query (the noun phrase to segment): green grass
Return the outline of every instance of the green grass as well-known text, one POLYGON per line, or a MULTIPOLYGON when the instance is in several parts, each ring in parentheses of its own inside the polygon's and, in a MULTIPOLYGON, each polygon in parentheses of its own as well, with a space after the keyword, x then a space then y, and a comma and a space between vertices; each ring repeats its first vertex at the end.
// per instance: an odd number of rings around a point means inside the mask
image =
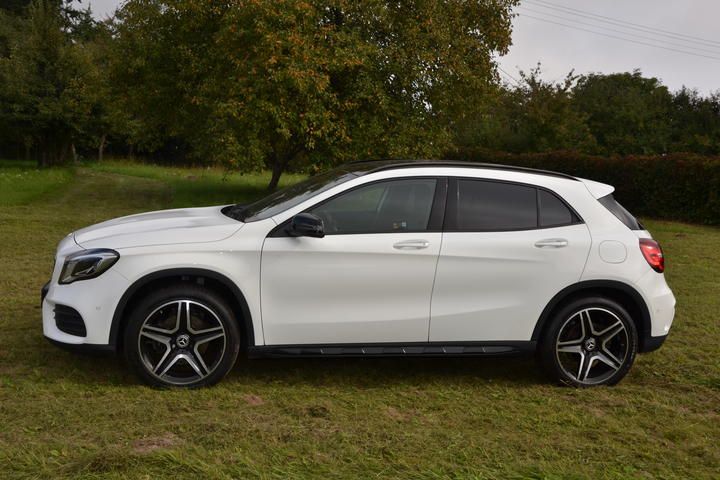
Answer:
MULTIPOLYGON (((269 172, 253 174, 244 174, 229 172, 217 167, 198 168, 166 167, 139 163, 123 160, 112 160, 107 162, 89 164, 89 168, 96 172, 101 172, 146 178, 160 181, 171 193, 171 201, 167 207, 178 207, 216 205, 228 203, 241 203, 256 199, 266 194, 266 189, 270 179, 269 172)), ((305 176, 296 174, 286 174, 281 179, 280 187, 299 181, 305 176)))
POLYGON ((223 172, 149 167, 115 162, 72 171, 26 172, 18 165, 0 171, 0 175, 22 173, 0 192, 0 478, 390 478, 718 478, 720 471, 720 229, 651 220, 645 222, 664 246, 668 259, 667 278, 678 298, 677 316, 670 338, 659 352, 639 356, 629 376, 617 387, 576 390, 548 385, 531 359, 258 360, 241 362, 218 387, 194 391, 163 391, 141 386, 118 359, 77 356, 52 347, 42 338, 38 291, 49 275, 56 243, 68 232, 85 225, 122 214, 168 207, 244 200, 262 193, 267 175, 223 176, 223 172))
POLYGON ((0 207, 27 204, 34 200, 38 199, 44 195, 48 195, 65 185, 72 177, 72 171, 66 168, 57 168, 40 170, 31 168, 31 164, 25 162, 0 160, 0 207))

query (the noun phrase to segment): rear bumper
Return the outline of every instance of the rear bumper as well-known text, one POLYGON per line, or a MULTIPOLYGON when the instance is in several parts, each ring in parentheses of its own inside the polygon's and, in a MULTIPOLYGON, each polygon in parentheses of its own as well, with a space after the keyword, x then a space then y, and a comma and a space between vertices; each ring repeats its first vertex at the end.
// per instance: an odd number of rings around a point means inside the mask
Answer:
POLYGON ((676 299, 665 281, 664 276, 653 271, 649 271, 637 282, 636 286, 643 296, 649 311, 651 322, 651 327, 650 332, 646 332, 646 337, 663 337, 667 336, 671 328, 675 314, 676 299))
POLYGON ((648 336, 640 339, 639 351, 642 353, 646 353, 654 351, 660 348, 666 340, 668 335, 661 336, 654 337, 648 336))

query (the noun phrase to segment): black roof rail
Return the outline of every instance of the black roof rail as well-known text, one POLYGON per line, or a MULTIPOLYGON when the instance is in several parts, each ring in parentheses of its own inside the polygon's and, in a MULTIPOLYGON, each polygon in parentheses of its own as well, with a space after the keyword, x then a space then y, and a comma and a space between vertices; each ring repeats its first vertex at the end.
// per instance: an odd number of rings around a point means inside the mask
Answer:
POLYGON ((411 161, 403 160, 380 160, 378 161, 358 161, 347 164, 348 166, 357 167, 365 167, 361 169, 363 174, 403 168, 426 167, 456 167, 469 168, 492 169, 510 171, 558 177, 578 181, 576 177, 566 174, 558 172, 533 168, 500 164, 445 160, 415 160, 411 161))

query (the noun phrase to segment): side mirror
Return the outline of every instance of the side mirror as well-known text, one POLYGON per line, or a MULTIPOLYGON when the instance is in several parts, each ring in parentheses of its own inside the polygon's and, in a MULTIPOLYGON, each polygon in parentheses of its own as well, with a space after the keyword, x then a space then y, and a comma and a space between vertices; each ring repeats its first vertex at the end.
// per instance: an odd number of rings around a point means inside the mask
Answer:
POLYGON ((309 237, 322 238, 325 236, 324 229, 324 225, 322 219, 310 213, 299 213, 292 218, 288 230, 288 234, 294 237, 298 237, 305 236, 309 237))

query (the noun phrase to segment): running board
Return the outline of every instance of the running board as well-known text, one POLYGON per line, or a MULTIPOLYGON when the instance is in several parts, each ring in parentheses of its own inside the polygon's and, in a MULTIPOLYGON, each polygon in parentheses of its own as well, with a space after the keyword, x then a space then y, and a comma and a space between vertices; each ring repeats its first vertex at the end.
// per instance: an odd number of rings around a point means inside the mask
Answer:
POLYGON ((513 341, 511 342, 492 342, 444 343, 440 342, 401 344, 390 343, 368 344, 288 345, 253 346, 248 348, 248 357, 253 358, 318 357, 350 357, 443 356, 480 356, 513 355, 533 353, 536 347, 536 341, 513 341))

